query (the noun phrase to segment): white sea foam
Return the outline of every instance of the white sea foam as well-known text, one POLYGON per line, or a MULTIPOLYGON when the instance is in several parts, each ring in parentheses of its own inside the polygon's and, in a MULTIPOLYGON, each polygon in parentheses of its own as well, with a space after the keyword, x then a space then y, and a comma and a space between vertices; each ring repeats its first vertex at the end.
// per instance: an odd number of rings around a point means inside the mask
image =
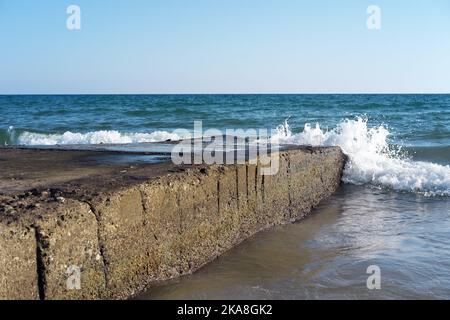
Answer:
POLYGON ((400 156, 399 152, 389 148, 388 144, 389 130, 383 126, 369 128, 367 120, 360 118, 353 120, 343 120, 334 130, 321 130, 319 123, 313 127, 309 124, 305 124, 303 132, 293 134, 287 121, 276 129, 276 133, 272 137, 273 142, 304 145, 323 146, 340 146, 349 159, 344 172, 343 182, 354 184, 370 184, 387 187, 400 191, 407 191, 418 192, 428 196, 438 195, 443 196, 450 196, 450 166, 445 166, 428 162, 419 162, 400 156))
POLYGON ((150 133, 123 133, 116 131, 98 131, 83 133, 74 133, 69 131, 62 134, 46 134, 27 132, 22 133, 17 139, 17 143, 21 145, 62 145, 85 144, 123 144, 149 142, 158 142, 170 140, 178 140, 182 138, 178 134, 165 131, 157 131, 150 133))
MULTIPOLYGON (((301 133, 293 133, 287 121, 276 129, 270 140, 282 144, 289 144, 323 146, 340 146, 349 159, 344 172, 343 181, 352 184, 369 184, 387 187, 400 191, 407 191, 418 192, 428 196, 450 196, 450 167, 433 163, 416 161, 403 157, 396 151, 389 148, 389 130, 383 126, 369 128, 366 119, 358 118, 353 120, 347 119, 338 124, 336 128, 331 130, 323 130, 318 123, 314 127, 306 123, 301 133)), ((17 138, 16 143, 22 145, 52 145, 83 144, 120 144, 150 142, 159 142, 169 140, 179 140, 188 137, 183 137, 178 134, 165 131, 157 131, 149 133, 123 133, 116 131, 93 131, 95 132, 81 133, 66 132, 62 134, 45 134, 29 132, 23 132, 17 138)), ((10 131, 15 131, 12 127, 10 131)))

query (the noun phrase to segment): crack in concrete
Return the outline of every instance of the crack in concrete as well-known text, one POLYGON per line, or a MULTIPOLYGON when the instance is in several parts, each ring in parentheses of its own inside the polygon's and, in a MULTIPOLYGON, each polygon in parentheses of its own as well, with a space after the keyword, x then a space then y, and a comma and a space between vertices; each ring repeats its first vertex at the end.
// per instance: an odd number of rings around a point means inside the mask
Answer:
POLYGON ((46 279, 46 268, 44 260, 44 252, 43 248, 45 247, 45 243, 44 238, 38 226, 34 226, 35 231, 36 247, 36 267, 38 283, 38 294, 40 300, 45 300, 46 288, 47 284, 46 279))
POLYGON ((246 163, 246 196, 247 206, 249 202, 249 177, 248 166, 246 163))
MULTIPOLYGON (((147 206, 145 200, 146 197, 144 192, 143 190, 139 190, 140 192, 142 209, 143 211, 143 226, 147 226, 150 222, 148 218, 149 213, 150 211, 147 206)), ((156 241, 158 242, 159 240, 153 229, 154 228, 150 228, 152 229, 153 236, 155 240, 156 241)))
POLYGON ((218 207, 217 212, 219 216, 220 214, 220 176, 218 176, 217 185, 217 209, 218 207))
POLYGON ((257 202, 258 192, 258 165, 256 165, 255 168, 255 190, 256 200, 257 202))
POLYGON ((86 200, 78 200, 88 205, 95 218, 97 222, 97 239, 100 255, 102 259, 103 267, 103 271, 106 289, 109 285, 109 262, 108 262, 106 257, 105 252, 106 251, 104 242, 101 235, 101 220, 100 215, 96 208, 95 207, 90 201, 86 200))
POLYGON ((141 199, 141 203, 143 214, 143 224, 144 226, 148 224, 147 218, 147 214, 148 210, 146 206, 144 193, 143 190, 139 190, 141 199))
POLYGON ((289 205, 288 209, 289 213, 289 218, 292 219, 293 212, 292 205, 292 194, 291 196, 292 188, 292 178, 291 163, 291 159, 289 154, 286 155, 287 159, 287 166, 288 184, 288 197, 289 205))
POLYGON ((266 195, 265 194, 265 175, 262 175, 261 186, 261 190, 262 204, 265 204, 265 199, 266 195))
POLYGON ((181 205, 181 201, 179 193, 177 193, 176 196, 176 202, 177 210, 179 217, 178 234, 181 236, 184 230, 183 227, 184 222, 183 215, 183 211, 181 205))
POLYGON ((236 186, 236 192, 237 206, 238 211, 240 207, 239 190, 239 168, 236 164, 235 168, 236 176, 235 182, 236 186))

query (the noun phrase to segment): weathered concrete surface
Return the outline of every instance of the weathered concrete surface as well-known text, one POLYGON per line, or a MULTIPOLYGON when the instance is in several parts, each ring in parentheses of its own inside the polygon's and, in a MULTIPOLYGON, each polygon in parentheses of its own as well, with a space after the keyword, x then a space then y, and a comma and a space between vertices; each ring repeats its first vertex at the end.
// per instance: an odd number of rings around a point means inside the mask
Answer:
POLYGON ((22 155, 22 160, 30 167, 21 170, 25 180, 28 176, 27 172, 46 171, 40 183, 34 182, 29 192, 23 182, 15 184, 4 175, 17 175, 18 170, 0 174, 0 299, 72 299, 127 298, 155 282, 180 276, 194 271, 260 230, 300 219, 322 200, 334 192, 339 185, 345 158, 339 148, 300 148, 280 152, 280 170, 275 176, 260 176, 260 166, 248 164, 238 165, 177 167, 169 163, 149 165, 97 165, 93 174, 91 165, 83 162, 84 153, 54 151, 0 150, 0 163, 15 167, 8 159, 22 155), (69 277, 68 270, 72 265, 81 269, 81 289, 69 290, 67 284, 69 277), (28 156, 39 161, 39 154, 53 159, 54 166, 36 167, 25 160, 28 156), (57 176, 65 163, 68 169, 61 179, 57 176))
POLYGON ((15 222, 7 221, 7 219, 2 219, 0 226, 0 298, 15 299, 36 299, 39 297, 38 292, 38 283, 36 259, 36 245, 35 230, 28 225, 24 224, 19 221, 15 222))

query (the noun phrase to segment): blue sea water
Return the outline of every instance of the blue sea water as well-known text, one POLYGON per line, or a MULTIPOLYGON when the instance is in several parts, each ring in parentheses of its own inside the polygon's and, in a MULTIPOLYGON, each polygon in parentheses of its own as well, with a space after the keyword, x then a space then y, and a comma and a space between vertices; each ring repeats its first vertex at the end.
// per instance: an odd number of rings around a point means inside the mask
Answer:
MULTIPOLYGON (((386 125, 392 135, 392 142, 416 147, 450 147, 450 95, 83 95, 39 96, 25 95, 23 96, 0 96, 0 144, 49 144, 55 141, 62 143, 71 143, 62 139, 45 140, 45 135, 61 135, 67 132, 83 134, 102 131, 115 131, 122 134, 151 133, 157 131, 171 131, 178 128, 193 129, 193 120, 202 120, 204 128, 274 128, 288 119, 293 132, 300 132, 306 123, 319 123, 323 129, 331 129, 344 119, 350 119, 356 116, 366 116, 370 127, 375 127, 381 124, 386 125), (20 139, 24 132, 40 134, 41 139, 31 137, 20 139)), ((109 140, 106 136, 104 142, 122 142, 116 137, 109 140)), ((86 137, 75 142, 84 143, 92 142, 86 137)))
POLYGON ((271 129, 273 139, 280 143, 320 145, 339 145, 351 158, 343 181, 355 184, 370 184, 405 191, 420 192, 431 195, 449 195, 450 191, 450 95, 63 95, 59 96, 33 95, 18 96, 0 96, 0 145, 29 145, 134 144, 179 139, 183 137, 173 131, 179 129, 194 130, 194 121, 202 120, 203 129, 271 129), (404 161, 405 157, 415 161, 404 161))
POLYGON ((225 255, 198 273, 150 291, 141 297, 150 299, 171 298, 392 298, 450 298, 450 95, 89 95, 31 96, 0 96, 0 145, 45 145, 114 144, 135 144, 183 138, 172 131, 176 129, 193 130, 193 121, 202 120, 204 129, 274 129, 272 139, 280 143, 340 146, 349 158, 343 177, 343 185, 334 196, 322 203, 304 222, 261 234, 225 255), (371 265, 379 265, 382 275, 382 290, 368 290, 366 286, 366 268, 371 265))

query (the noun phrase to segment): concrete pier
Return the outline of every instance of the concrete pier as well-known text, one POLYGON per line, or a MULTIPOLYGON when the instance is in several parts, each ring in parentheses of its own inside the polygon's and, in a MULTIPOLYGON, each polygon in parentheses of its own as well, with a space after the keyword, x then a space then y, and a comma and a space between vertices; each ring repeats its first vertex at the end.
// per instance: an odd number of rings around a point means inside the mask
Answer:
POLYGON ((238 165, 217 165, 175 166, 170 162, 134 161, 132 157, 164 157, 163 154, 142 153, 131 156, 125 153, 110 151, 37 150, 0 148, 0 291, 0 299, 115 299, 128 298, 156 282, 182 276, 193 272, 259 231, 278 225, 299 220, 323 199, 330 195, 338 188, 346 158, 338 147, 325 148, 297 147, 279 151, 280 166, 277 175, 263 176, 259 174, 260 167, 249 163, 238 165), (75 278, 79 272, 79 284, 75 278))

